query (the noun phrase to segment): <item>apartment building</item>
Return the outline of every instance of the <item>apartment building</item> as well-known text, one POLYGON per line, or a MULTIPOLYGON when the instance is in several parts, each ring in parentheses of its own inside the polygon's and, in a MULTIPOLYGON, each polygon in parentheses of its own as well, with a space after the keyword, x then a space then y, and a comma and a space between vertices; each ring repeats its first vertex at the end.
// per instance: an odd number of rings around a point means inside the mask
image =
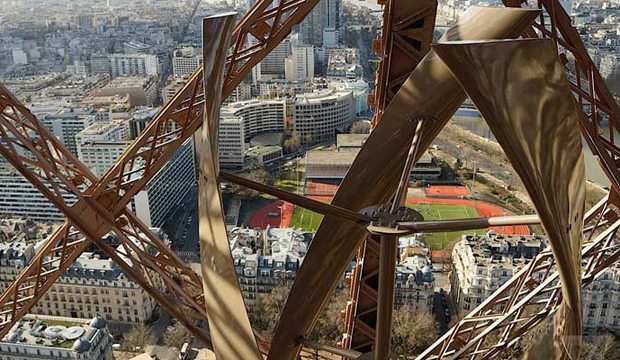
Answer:
POLYGON ((314 77, 314 45, 298 44, 293 46, 292 45, 291 54, 285 60, 285 76, 286 80, 291 81, 301 80, 302 81, 311 81, 314 77))
POLYGON ((432 269, 432 265, 428 257, 429 251, 425 244, 416 239, 416 238, 399 238, 399 248, 400 260, 396 268, 395 298, 394 303, 395 308, 406 306, 413 311, 431 313, 433 304, 434 294, 434 279, 432 269))
POLYGON ((129 134, 129 127, 126 121, 120 120, 109 122, 99 122, 94 124, 77 134, 78 153, 78 157, 96 176, 101 177, 114 164, 130 143, 128 140, 129 134))
POLYGON ((604 330, 610 331, 620 336, 620 265, 616 263, 606 269, 589 285, 583 288, 582 296, 583 306, 583 321, 585 333, 593 335, 599 333, 604 330))
POLYGON ((286 99, 279 100, 254 100, 230 103, 224 107, 221 108, 220 115, 222 119, 230 117, 236 117, 243 119, 244 135, 244 141, 248 142, 251 138, 261 134, 272 132, 283 132, 285 127, 286 115, 286 99))
MULTIPOLYGON (((0 161, 0 214, 13 217, 24 218, 42 222, 57 222, 64 221, 65 215, 53 204, 35 187, 11 165, 0 161)), ((70 193, 61 189, 61 193, 64 200, 71 206, 76 200, 75 197, 70 193)))
POLYGON ((96 117, 90 109, 87 111, 77 111, 71 108, 64 108, 60 110, 52 113, 39 114, 38 119, 45 127, 49 129, 54 136, 73 154, 78 156, 76 135, 80 132, 96 122, 96 117))
POLYGON ((96 316, 91 319, 69 319, 60 317, 40 316, 27 315, 10 330, 0 343, 0 360, 42 360, 57 359, 80 360, 110 360, 114 359, 112 352, 112 340, 107 323, 103 318, 96 316))
POLYGON ((194 45, 181 45, 174 50, 172 58, 173 72, 174 77, 182 77, 191 75, 203 63, 202 48, 194 45))
POLYGON ((220 167, 238 169, 242 168, 244 164, 245 140, 243 119, 239 117, 229 116, 225 116, 220 119, 219 128, 218 159, 219 158, 220 167))
POLYGON ((112 77, 141 75, 158 77, 160 72, 158 59, 156 55, 135 53, 136 54, 113 54, 109 56, 110 62, 110 69, 112 77))
MULTIPOLYGON (((141 286, 126 275, 112 260, 100 258, 97 254, 85 252, 63 273, 30 312, 37 315, 58 316, 72 318, 91 318, 99 314, 108 321, 123 324, 132 324, 144 322, 151 317, 156 303, 141 286)), ((0 244, 0 291, 5 291, 16 277, 32 260, 38 248, 42 243, 28 243, 24 241, 15 241, 0 244)))
POLYGON ((297 95, 294 100, 293 130, 301 135, 301 141, 303 145, 308 145, 317 143, 331 139, 335 139, 337 130, 344 131, 345 127, 354 120, 353 99, 352 91, 337 90, 333 89, 326 89, 300 95, 297 95))
POLYGON ((245 301, 248 306, 253 306, 258 298, 270 293, 274 287, 282 285, 291 285, 300 267, 307 250, 312 234, 288 228, 272 228, 265 230, 259 230, 235 228, 231 232, 229 236, 235 267, 245 301))
POLYGON ((457 311, 462 311, 466 313, 475 308, 480 304, 501 286, 509 280, 548 246, 546 238, 536 235, 499 235, 492 233, 486 235, 464 235, 461 241, 454 246, 452 254, 454 265, 454 271, 452 275, 451 293, 457 311))
POLYGON ((125 96, 129 96, 129 102, 132 107, 141 106, 151 106, 157 101, 157 78, 152 76, 126 76, 118 77, 109 82, 106 86, 94 90, 93 93, 96 96, 111 96, 116 95, 125 96))
POLYGON ((80 153, 79 158, 97 177, 101 178, 117 161, 131 143, 130 141, 107 141, 89 141, 80 145, 80 153))
POLYGON ((186 194, 196 182, 196 171, 195 167, 193 139, 189 138, 184 142, 170 159, 139 193, 134 198, 133 209, 138 216, 147 226, 156 227, 162 227, 168 214, 182 202, 186 194))

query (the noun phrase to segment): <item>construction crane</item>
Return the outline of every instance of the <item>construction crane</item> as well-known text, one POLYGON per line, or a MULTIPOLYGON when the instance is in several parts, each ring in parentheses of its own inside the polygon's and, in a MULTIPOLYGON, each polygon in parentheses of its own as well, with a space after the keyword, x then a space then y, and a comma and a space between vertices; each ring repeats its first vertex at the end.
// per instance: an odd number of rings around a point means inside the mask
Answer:
MULTIPOLYGON (((179 146, 199 129, 203 122, 205 102, 202 67, 189 80, 185 87, 166 105, 103 178, 98 179, 70 153, 4 87, 0 87, 0 153, 67 216, 67 220, 50 238, 16 280, 0 297, 0 338, 33 307, 63 272, 93 243, 97 246, 203 342, 211 344, 210 334, 196 325, 195 319, 208 320, 202 280, 125 207, 171 157, 179 146), (101 238, 111 231, 120 239, 121 247, 113 248, 101 238), (78 201, 70 206, 60 195, 66 191, 75 195, 78 201), (158 281, 165 285, 166 293, 160 293, 158 281)), ((537 4, 542 13, 533 24, 528 21, 518 33, 507 32, 495 36, 515 37, 519 36, 552 38, 558 46, 560 60, 573 61, 575 74, 571 87, 582 110, 586 104, 590 109, 581 125, 581 132, 613 185, 610 194, 586 214, 584 232, 587 240, 582 255, 589 265, 584 269, 583 284, 590 282, 604 269, 615 262, 620 254, 613 241, 618 227, 620 178, 617 163, 620 152, 612 134, 619 126, 619 110, 566 14, 557 0, 540 0, 537 4), (600 131, 601 118, 609 119, 609 133, 600 131)), ((274 340, 270 345, 258 336, 259 348, 273 360, 294 358, 302 347, 319 349, 352 359, 371 349, 385 351, 386 325, 392 307, 385 300, 386 276, 374 292, 366 285, 364 274, 389 273, 385 267, 366 268, 383 257, 388 250, 367 240, 359 255, 363 260, 353 273, 352 293, 353 306, 347 309, 345 349, 315 343, 305 339, 341 273, 339 266, 330 266, 330 273, 321 272, 323 284, 302 282, 321 264, 307 258, 294 285, 274 340), (299 301, 307 295, 309 285, 313 285, 312 301, 299 301)), ((517 342, 520 337, 557 309, 561 292, 552 254, 546 251, 452 329, 419 358, 465 357, 488 358, 517 342), (524 310, 538 300, 547 293, 547 307, 533 314, 524 310), (533 273, 547 271, 545 282, 532 281, 533 273)), ((404 0, 391 0, 386 4, 381 45, 382 60, 375 96, 378 113, 384 112, 400 94, 396 91, 430 49, 436 6, 434 2, 407 5, 404 0)), ((226 98, 262 58, 290 33, 292 26, 300 22, 319 1, 266 1, 258 1, 235 27, 222 85, 222 98, 226 98)), ((343 263, 354 256, 373 218, 370 214, 359 214, 361 204, 341 199, 329 205, 222 173, 221 178, 252 187, 339 220, 338 226, 345 224, 364 225, 363 229, 344 235, 345 248, 338 244, 338 262, 343 263)), ((379 203, 388 201, 394 191, 375 187, 366 188, 379 203)), ((426 146, 421 145, 407 158, 406 146, 393 163, 407 159, 409 166, 426 146)), ((332 240, 319 231, 311 248, 320 249, 332 240)), ((355 187, 342 185, 343 191, 360 193, 355 187)), ((395 189, 399 174, 395 172, 390 175, 395 189)), ((379 116, 375 124, 396 120, 379 116)), ((412 221, 393 220, 405 227, 412 221)), ((521 3, 507 2, 505 6, 520 7, 521 3)), ((377 149, 366 148, 369 155, 377 149)), ((421 226, 415 220, 410 226, 421 226)), ((326 226, 337 226, 328 221, 326 226)))

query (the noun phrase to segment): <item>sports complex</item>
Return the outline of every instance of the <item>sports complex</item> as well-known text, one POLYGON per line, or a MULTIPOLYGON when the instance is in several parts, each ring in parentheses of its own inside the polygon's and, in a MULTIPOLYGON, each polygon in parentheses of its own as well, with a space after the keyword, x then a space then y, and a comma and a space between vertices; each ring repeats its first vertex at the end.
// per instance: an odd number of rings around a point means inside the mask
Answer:
MULTIPOLYGON (((468 198, 469 194, 467 187, 460 185, 430 185, 425 187, 418 197, 408 197, 407 206, 421 213, 425 220, 441 220, 512 215, 511 212, 498 205, 483 201, 468 198)), ((316 213, 280 200, 276 200, 258 210, 250 217, 250 228, 283 227, 292 227, 307 231, 315 231, 318 227, 323 216, 316 213)), ((492 230, 504 234, 511 234, 526 235, 530 233, 528 225, 495 227, 487 229, 423 234, 423 239, 431 249, 438 250, 448 248, 465 233, 483 234, 487 231, 492 230)), ((330 202, 337 189, 337 185, 308 182, 304 188, 305 196, 324 202, 330 202)))

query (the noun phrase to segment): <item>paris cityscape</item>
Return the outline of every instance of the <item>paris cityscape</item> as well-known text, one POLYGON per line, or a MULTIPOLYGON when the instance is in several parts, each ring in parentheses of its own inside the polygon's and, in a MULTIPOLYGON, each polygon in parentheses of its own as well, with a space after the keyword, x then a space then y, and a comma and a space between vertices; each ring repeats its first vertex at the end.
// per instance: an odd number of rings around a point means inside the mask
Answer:
POLYGON ((537 1, 377 0, 0 0, 0 360, 35 359, 180 359, 547 359, 620 359, 620 243, 615 233, 620 225, 620 149, 614 142, 620 123, 620 0, 541 0, 537 1))

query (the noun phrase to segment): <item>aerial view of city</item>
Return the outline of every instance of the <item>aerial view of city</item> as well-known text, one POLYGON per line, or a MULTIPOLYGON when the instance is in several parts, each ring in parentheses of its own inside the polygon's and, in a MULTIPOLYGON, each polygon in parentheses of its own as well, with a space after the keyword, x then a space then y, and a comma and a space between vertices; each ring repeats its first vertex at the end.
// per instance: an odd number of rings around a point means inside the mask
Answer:
POLYGON ((620 0, 501 0, 0 0, 0 360, 45 359, 118 360, 475 359, 620 359, 620 144, 620 0))

